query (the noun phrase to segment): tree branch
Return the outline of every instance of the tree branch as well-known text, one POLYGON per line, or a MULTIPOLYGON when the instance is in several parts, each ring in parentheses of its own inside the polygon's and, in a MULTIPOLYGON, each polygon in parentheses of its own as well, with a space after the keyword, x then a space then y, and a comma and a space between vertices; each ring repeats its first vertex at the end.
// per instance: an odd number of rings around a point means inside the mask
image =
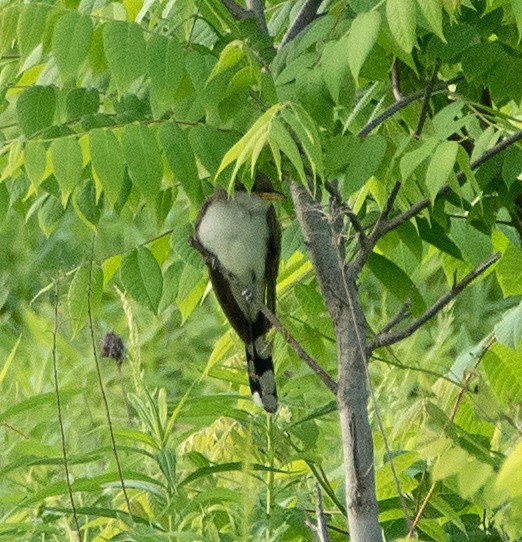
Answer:
MULTIPOLYGON (((264 304, 258 302, 258 308, 263 314, 274 328, 281 334, 287 343, 294 351, 299 358, 306 363, 309 367, 320 379, 330 391, 335 394, 337 391, 337 384, 330 376, 312 357, 308 355, 298 342, 281 323, 273 312, 264 304)), ((241 291, 247 291, 245 285, 240 282, 237 277, 224 268, 219 260, 209 251, 192 235, 188 241, 191 246, 201 254, 206 265, 214 268, 220 272, 227 280, 239 286, 241 291)))
POLYGON ((449 292, 444 295, 435 303, 405 329, 394 333, 384 330, 390 329, 388 325, 374 337, 369 346, 369 351, 382 347, 394 344, 410 336, 418 329, 439 312, 459 294, 476 278, 485 271, 500 258, 501 253, 495 253, 477 266, 459 282, 455 283, 449 292))
MULTIPOLYGON (((371 133, 375 128, 391 117, 398 111, 404 108, 415 101, 422 99, 425 95, 426 92, 424 88, 423 90, 414 93, 404 97, 400 100, 391 105, 391 106, 380 115, 376 117, 360 130, 357 135, 360 137, 365 137, 371 133)), ((442 81, 433 85, 432 94, 438 93, 447 90, 448 85, 455 84, 464 78, 461 77, 456 77, 446 81, 442 81)))
POLYGON ((256 19, 259 28, 264 34, 268 34, 268 29, 265 16, 265 0, 247 0, 246 3, 248 10, 253 14, 256 19))
POLYGON ((307 0, 292 24, 288 29, 283 38, 279 47, 281 48, 293 39, 315 19, 319 7, 323 0, 307 0))
POLYGON ((252 13, 248 10, 243 8, 239 5, 233 0, 220 0, 224 6, 229 12, 232 17, 237 20, 242 20, 251 17, 252 13))
POLYGON ((316 490, 317 498, 315 514, 316 514, 316 524, 309 520, 305 520, 305 522, 308 527, 312 532, 317 542, 329 542, 329 538, 327 530, 326 521, 323 508, 321 490, 319 485, 316 481, 316 490))
POLYGON ((425 88, 425 93, 423 99, 421 110, 416 130, 415 131, 414 136, 417 140, 420 136, 428 113, 429 101, 433 91, 433 89, 437 79, 437 75, 440 68, 441 63, 441 59, 436 59, 431 78, 425 88))

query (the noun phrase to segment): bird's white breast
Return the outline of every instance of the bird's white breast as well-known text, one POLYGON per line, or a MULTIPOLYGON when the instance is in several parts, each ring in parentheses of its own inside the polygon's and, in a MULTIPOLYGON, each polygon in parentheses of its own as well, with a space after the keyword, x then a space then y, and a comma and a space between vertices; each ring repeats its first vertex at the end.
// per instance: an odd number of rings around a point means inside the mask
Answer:
POLYGON ((215 254, 222 265, 245 285, 257 284, 263 281, 267 246, 267 240, 269 233, 266 215, 269 205, 254 194, 237 192, 234 199, 218 199, 210 204, 199 225, 198 232, 199 239, 205 248, 215 254))

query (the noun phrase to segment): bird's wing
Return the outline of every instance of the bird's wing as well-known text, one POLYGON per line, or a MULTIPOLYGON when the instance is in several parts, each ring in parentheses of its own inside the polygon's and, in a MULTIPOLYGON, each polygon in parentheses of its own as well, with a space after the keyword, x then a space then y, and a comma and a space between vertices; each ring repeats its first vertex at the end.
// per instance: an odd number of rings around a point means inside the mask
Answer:
POLYGON ((232 326, 244 342, 248 343, 252 341, 252 326, 250 321, 245 315, 238 304, 232 292, 229 281, 223 275, 223 274, 209 264, 207 265, 213 289, 224 313, 232 326))
POLYGON ((266 301, 268 308, 275 314, 276 302, 276 286, 281 248, 281 230, 276 215, 274 207, 270 206, 267 215, 267 220, 269 232, 269 236, 267 244, 267 252, 265 264, 266 301))

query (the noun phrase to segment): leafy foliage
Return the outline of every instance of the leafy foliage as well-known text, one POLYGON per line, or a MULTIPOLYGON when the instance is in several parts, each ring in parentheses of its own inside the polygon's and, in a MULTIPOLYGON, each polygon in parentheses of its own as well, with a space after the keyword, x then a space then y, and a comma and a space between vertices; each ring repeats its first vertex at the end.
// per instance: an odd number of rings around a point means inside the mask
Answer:
MULTIPOLYGON (((4 399, 0 419, 3 453, 0 465, 0 536, 8 540, 75 540, 75 528, 58 429, 52 363, 55 358, 71 489, 83 540, 313 540, 304 522, 314 516, 316 481, 322 490, 330 540, 346 540, 344 491, 335 403, 278 334, 273 345, 282 405, 276 418, 265 417, 251 403, 238 340, 224 325, 199 257, 186 243, 197 208, 216 183, 230 189, 237 174, 250 187, 255 170, 264 170, 287 195, 289 179, 301 183, 326 205, 328 184, 334 185, 366 231, 374 225, 396 180, 402 183, 392 216, 427 198, 428 203, 418 215, 380 239, 362 274, 359 293, 370 331, 382 329, 409 299, 413 316, 420 314, 495 249, 503 254, 493 271, 473 284, 452 305, 400 344, 378 350, 368 370, 371 389, 380 521, 387 541, 405 537, 415 517, 415 535, 423 541, 516 540, 522 537, 521 452, 522 341, 521 328, 522 151, 516 141, 520 123, 522 6, 521 1, 406 0, 325 2, 320 15, 284 46, 278 46, 304 4, 266 0, 267 35, 252 17, 234 18, 219 0, 172 2, 51 1, 43 3, 8 0, 0 5, 0 165, 0 387, 4 399), (113 330, 124 337, 128 353, 121 371, 107 360, 100 360, 131 510, 127 509, 98 391, 93 354, 103 333, 113 330), (513 143, 501 153, 498 142, 513 143)), ((335 338, 288 200, 278 210, 284 229, 277 311, 288 330, 328 373, 335 375, 335 338)), ((340 242, 352 258, 357 234, 347 220, 340 242)))

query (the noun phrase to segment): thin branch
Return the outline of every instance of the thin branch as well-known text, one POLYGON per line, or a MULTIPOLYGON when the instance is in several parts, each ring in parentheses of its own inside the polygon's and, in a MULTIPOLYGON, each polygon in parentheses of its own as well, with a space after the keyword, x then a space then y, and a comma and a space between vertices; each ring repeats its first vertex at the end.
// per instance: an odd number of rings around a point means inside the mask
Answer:
POLYGON ((349 220, 359 237, 359 240, 362 246, 366 245, 367 241, 367 237, 363 227, 357 215, 353 210, 348 203, 342 201, 342 198, 338 189, 335 183, 330 181, 325 181, 325 187, 336 203, 339 209, 349 220))
MULTIPOLYGON (((497 154, 501 152, 514 143, 522 139, 522 129, 501 140, 492 147, 486 150, 486 151, 470 164, 472 170, 476 169, 485 162, 497 154)), ((459 172, 456 177, 460 179, 464 176, 464 172, 459 172)))
POLYGON ((284 36, 279 47, 281 48, 294 38, 315 19, 319 7, 323 0, 307 0, 292 24, 287 31, 284 36))
MULTIPOLYGON (((267 319, 272 326, 281 334, 287 343, 294 351, 299 358, 306 363, 309 367, 320 379, 330 391, 335 394, 337 391, 337 383, 322 368, 312 357, 308 355, 298 342, 281 323, 273 312, 264 304, 258 302, 258 308, 267 319)), ((247 290, 237 277, 224 268, 219 260, 198 241, 195 237, 191 236, 188 241, 191 246, 199 252, 202 256, 206 265, 211 266, 219 271, 227 280, 238 285, 243 292, 247 290)))
POLYGON ((232 17, 237 20, 242 20, 251 16, 251 13, 247 10, 238 5, 234 0, 220 0, 224 6, 229 12, 232 17))
POLYGON ((444 295, 404 330, 393 333, 378 333, 369 346, 369 351, 382 347, 394 344, 410 336, 418 329, 439 312, 459 294, 476 278, 485 271, 500 258, 501 253, 495 253, 477 266, 465 277, 460 281, 455 283, 449 292, 444 295))
POLYGON ((401 307, 397 313, 382 329, 377 335, 383 335, 387 334, 397 325, 401 322, 408 317, 409 313, 412 303, 411 299, 408 299, 401 307))
POLYGON ((94 256, 94 245, 95 237, 93 234, 92 241, 91 258, 90 258, 88 282, 87 301, 88 324, 89 326, 92 351, 93 357, 95 364, 100 391, 108 425, 112 449, 118 472, 120 483, 126 504, 128 512, 132 522, 134 522, 130 501, 124 481, 123 473, 116 444, 108 400, 104 388, 94 333, 94 327, 92 311, 92 302, 91 304, 92 292, 91 288, 92 282, 92 276, 94 256))
POLYGON ((52 359, 54 382, 55 392, 57 404, 57 414, 60 433, 65 479, 75 527, 78 540, 81 542, 82 538, 75 502, 71 485, 71 479, 69 470, 69 466, 62 412, 62 408, 59 385, 58 374, 57 349, 57 338, 59 321, 58 320, 59 286, 58 281, 55 281, 54 318, 54 323, 52 347, 52 359))
MULTIPOLYGON (((391 106, 380 115, 376 117, 360 130, 357 135, 360 137, 365 137, 371 133, 375 128, 391 117, 398 111, 406 107, 415 101, 422 99, 425 95, 425 89, 422 90, 404 97, 400 100, 391 105, 391 106)), ((438 93, 446 90, 449 85, 454 84, 463 79, 459 76, 446 81, 442 81, 433 85, 432 94, 438 93)))
POLYGON ((414 137, 417 139, 419 138, 422 132, 427 115, 429 106, 429 101, 433 91, 433 89, 437 79, 437 75, 441 65, 441 60, 437 58, 433 70, 430 80, 426 86, 418 122, 417 127, 414 133, 414 137))
POLYGON ((321 490, 319 485, 316 481, 316 492, 317 496, 315 513, 316 517, 316 524, 309 520, 305 520, 305 522, 308 527, 312 532, 317 541, 318 542, 329 542, 329 538, 327 530, 326 521, 323 508, 321 490))
POLYGON ((403 97, 400 90, 400 77, 397 65, 397 60, 392 64, 391 71, 391 83, 392 93, 396 102, 400 101, 403 97))
POLYGON ((254 16, 257 22, 259 28, 264 34, 268 34, 268 29, 266 20, 265 15, 265 0, 247 0, 246 3, 247 7, 254 16))

